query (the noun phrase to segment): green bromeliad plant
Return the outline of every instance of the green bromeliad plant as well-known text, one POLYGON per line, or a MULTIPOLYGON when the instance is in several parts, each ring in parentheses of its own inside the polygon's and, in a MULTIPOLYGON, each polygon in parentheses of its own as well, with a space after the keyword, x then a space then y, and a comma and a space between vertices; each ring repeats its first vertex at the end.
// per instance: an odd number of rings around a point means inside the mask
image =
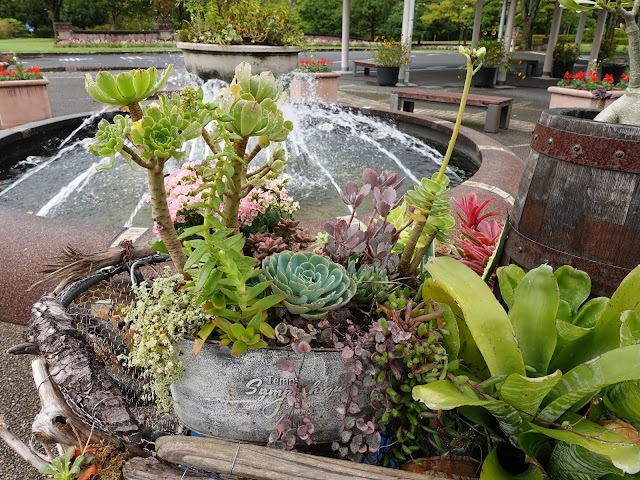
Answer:
POLYGON ((429 260, 427 268, 432 277, 423 287, 424 298, 435 298, 449 305, 458 319, 462 357, 467 375, 451 381, 447 379, 438 380, 413 388, 413 397, 433 410, 458 409, 474 421, 494 431, 504 441, 485 461, 481 479, 541 478, 564 479, 618 478, 640 472, 640 447, 636 428, 640 425, 638 397, 640 374, 640 305, 637 294, 640 289, 640 266, 630 273, 610 299, 602 297, 587 300, 590 293, 590 279, 584 272, 565 266, 555 271, 544 265, 527 273, 513 265, 499 270, 498 277, 502 297, 507 306, 506 311, 483 281, 465 266, 447 257, 429 260), (632 425, 610 420, 617 417, 632 425))

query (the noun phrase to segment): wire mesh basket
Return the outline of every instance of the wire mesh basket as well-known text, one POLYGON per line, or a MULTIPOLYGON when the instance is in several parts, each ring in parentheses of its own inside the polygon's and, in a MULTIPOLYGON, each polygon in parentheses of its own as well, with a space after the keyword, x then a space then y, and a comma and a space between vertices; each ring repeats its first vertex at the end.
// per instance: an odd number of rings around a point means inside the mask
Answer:
MULTIPOLYGON (((121 309, 134 301, 133 285, 144 281, 151 282, 167 268, 174 268, 168 256, 156 256, 147 257, 116 266, 104 269, 90 276, 73 283, 58 295, 58 299, 72 319, 75 328, 84 338, 104 367, 111 378, 119 387, 130 410, 146 434, 147 441, 151 441, 161 434, 185 434, 185 429, 173 412, 158 413, 154 402, 145 388, 145 380, 142 369, 127 366, 124 359, 129 353, 128 342, 131 334, 120 316, 121 309)), ((60 388, 66 402, 73 411, 89 425, 105 431, 100 422, 75 394, 64 388, 60 388)))

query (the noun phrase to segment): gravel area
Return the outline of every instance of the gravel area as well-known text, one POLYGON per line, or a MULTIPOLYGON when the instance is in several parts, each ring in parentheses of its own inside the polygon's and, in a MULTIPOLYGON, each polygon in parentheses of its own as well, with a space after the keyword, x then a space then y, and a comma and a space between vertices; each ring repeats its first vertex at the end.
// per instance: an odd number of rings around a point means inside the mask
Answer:
MULTIPOLYGON (((39 403, 31 371, 31 361, 34 357, 30 355, 10 355, 5 353, 7 349, 24 341, 24 335, 26 327, 0 321, 0 384, 0 414, 4 415, 11 431, 24 441, 28 443, 30 436, 32 422, 39 409, 39 403)), ((33 467, 27 463, 0 439, 0 480, 38 480, 45 478, 33 467)))

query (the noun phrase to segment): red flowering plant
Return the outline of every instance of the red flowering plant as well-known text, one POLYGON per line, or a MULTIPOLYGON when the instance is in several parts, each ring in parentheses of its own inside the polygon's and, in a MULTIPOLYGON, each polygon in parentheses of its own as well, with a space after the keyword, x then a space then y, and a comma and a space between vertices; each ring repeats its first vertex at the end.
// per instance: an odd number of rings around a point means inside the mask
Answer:
POLYGON ((297 70, 306 72, 310 73, 327 72, 333 72, 333 60, 329 60, 322 58, 318 61, 313 55, 311 59, 301 59, 297 66, 297 70))
MULTIPOLYGON (((460 237, 454 240, 457 252, 460 257, 460 261, 469 267, 480 276, 485 275, 485 270, 498 245, 505 223, 494 220, 486 220, 490 217, 500 215, 496 212, 489 212, 481 215, 482 211, 495 197, 491 197, 478 205, 476 193, 472 193, 468 198, 463 194, 461 203, 453 198, 454 203, 462 210, 463 214, 455 212, 460 221, 460 237)), ((493 281, 489 278, 489 284, 492 285, 493 281)))
POLYGON ((0 57, 0 81, 23 80, 39 79, 43 77, 38 67, 33 67, 25 69, 21 62, 18 61, 16 55, 4 55, 0 57))
MULTIPOLYGON (((614 86, 614 79, 612 75, 606 74, 602 80, 598 80, 597 70, 589 70, 588 73, 581 71, 572 76, 570 72, 566 72, 563 78, 558 82, 557 86, 590 91, 597 90, 602 90, 607 91, 616 87, 621 88, 626 88, 626 84, 623 86, 624 81, 614 86)), ((628 83, 628 75, 623 76, 626 77, 628 83)))

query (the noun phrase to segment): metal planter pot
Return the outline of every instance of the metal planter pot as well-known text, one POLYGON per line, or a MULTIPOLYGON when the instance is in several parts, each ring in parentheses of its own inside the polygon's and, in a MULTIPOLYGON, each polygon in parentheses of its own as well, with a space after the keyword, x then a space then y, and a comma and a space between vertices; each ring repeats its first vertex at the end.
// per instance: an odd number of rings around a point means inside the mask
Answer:
POLYGON ((376 66, 376 72, 378 84, 382 86, 395 86, 398 81, 399 71, 399 67, 386 67, 376 66))
MULTIPOLYGON (((197 356, 193 356, 193 340, 184 340, 179 344, 184 364, 183 380, 172 385, 171 390, 175 402, 174 409, 181 421, 192 430, 200 434, 249 442, 266 443, 281 416, 289 412, 286 396, 289 391, 289 385, 295 381, 295 374, 278 370, 275 362, 279 359, 292 359, 298 371, 303 360, 303 355, 297 355, 289 348, 268 348, 248 351, 237 357, 231 357, 229 348, 220 348, 217 343, 206 343, 197 356)), ((340 383, 340 377, 345 371, 340 349, 314 349, 304 357, 301 378, 307 390, 308 417, 315 425, 317 442, 328 442, 338 439, 342 421, 335 409, 341 405, 340 392, 344 388, 340 383)))

